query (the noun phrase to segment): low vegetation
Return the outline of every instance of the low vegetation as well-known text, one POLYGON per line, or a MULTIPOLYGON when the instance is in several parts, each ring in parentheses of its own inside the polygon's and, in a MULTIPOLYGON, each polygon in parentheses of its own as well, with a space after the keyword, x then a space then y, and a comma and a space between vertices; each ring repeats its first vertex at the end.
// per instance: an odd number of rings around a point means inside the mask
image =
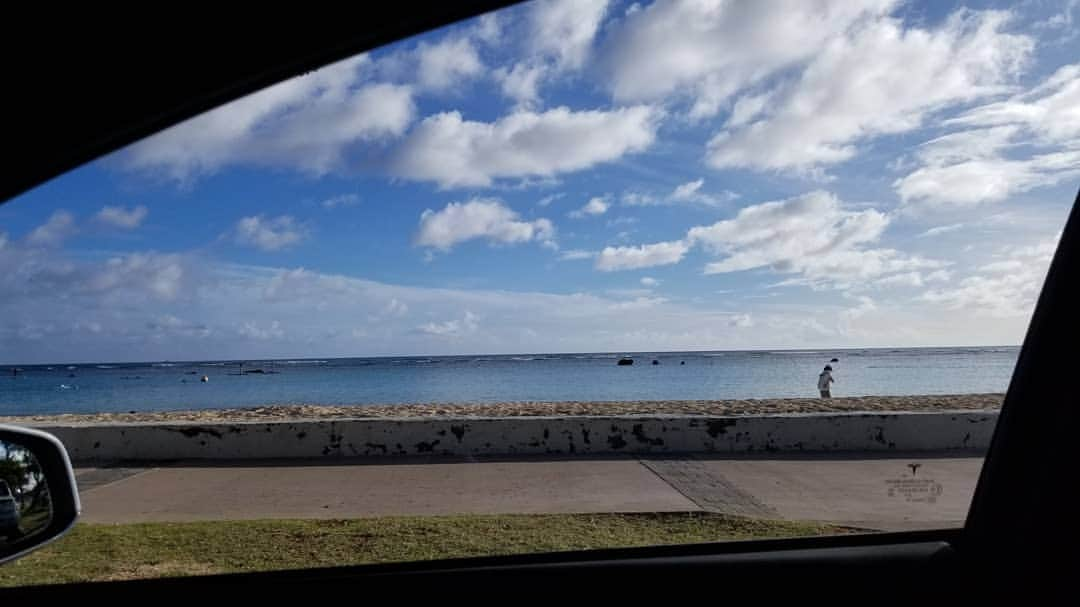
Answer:
POLYGON ((127 524, 123 525, 81 524, 63 539, 19 561, 0 567, 0 586, 10 586, 270 570, 574 550, 814 535, 842 532, 840 528, 820 524, 749 519, 706 513, 662 513, 652 514, 503 515, 430 517, 391 517, 342 520, 281 520, 127 524))

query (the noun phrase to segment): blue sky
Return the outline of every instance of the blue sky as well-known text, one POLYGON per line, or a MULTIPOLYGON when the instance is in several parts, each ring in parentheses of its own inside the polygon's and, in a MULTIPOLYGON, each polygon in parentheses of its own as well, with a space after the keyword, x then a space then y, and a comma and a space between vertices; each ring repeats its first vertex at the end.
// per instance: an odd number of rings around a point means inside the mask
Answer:
POLYGON ((581 1, 528 3, 366 53, 219 108, 69 173, 0 207, 0 362, 14 362, 809 347, 1019 344, 1080 177, 1080 9, 1076 1, 1005 4, 842 0, 811 3, 581 1))

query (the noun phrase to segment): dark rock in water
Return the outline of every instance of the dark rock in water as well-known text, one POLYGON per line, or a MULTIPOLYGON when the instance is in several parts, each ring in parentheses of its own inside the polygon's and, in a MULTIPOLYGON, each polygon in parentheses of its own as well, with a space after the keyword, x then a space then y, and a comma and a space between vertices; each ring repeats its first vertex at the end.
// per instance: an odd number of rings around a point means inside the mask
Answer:
POLYGON ((263 374, 267 373, 264 370, 260 369, 254 369, 250 370, 244 371, 244 374, 263 374))
POLYGON ((197 371, 190 371, 185 374, 189 375, 197 375, 197 371))
POLYGON ((654 359, 652 362, 652 365, 658 365, 660 364, 658 360, 654 359))
POLYGON ((680 365, 684 365, 686 364, 685 361, 681 361, 680 364, 680 365))
POLYGON ((71 373, 70 373, 66 376, 69 378, 75 378, 76 376, 75 374, 71 373))
POLYGON ((617 365, 620 366, 626 366, 633 365, 633 359, 628 357, 623 357, 618 360, 617 365))
POLYGON ((829 361, 832 363, 836 363, 839 362, 838 359, 839 358, 833 358, 829 361))

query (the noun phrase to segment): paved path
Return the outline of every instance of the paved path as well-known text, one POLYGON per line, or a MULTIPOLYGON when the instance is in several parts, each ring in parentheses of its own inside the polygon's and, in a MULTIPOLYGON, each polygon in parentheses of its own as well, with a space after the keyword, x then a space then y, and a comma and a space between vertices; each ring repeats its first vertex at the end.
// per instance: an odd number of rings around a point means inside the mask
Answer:
POLYGON ((762 457, 562 458, 503 460, 493 458, 465 459, 417 459, 359 463, 291 462, 178 463, 154 468, 124 467, 84 468, 77 470, 85 521, 106 523, 276 518, 343 518, 385 515, 423 515, 480 513, 567 513, 709 511, 761 517, 826 521, 873 529, 892 530, 961 526, 982 464, 982 457, 947 455, 874 456, 865 453, 839 456, 762 457))

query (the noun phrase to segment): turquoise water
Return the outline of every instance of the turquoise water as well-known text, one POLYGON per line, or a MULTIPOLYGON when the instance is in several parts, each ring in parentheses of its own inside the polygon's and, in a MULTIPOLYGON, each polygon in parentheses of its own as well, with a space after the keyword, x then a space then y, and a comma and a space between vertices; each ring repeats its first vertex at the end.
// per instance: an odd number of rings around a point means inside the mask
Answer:
POLYGON ((328 404, 598 400, 725 399, 816 396, 816 379, 823 366, 835 356, 833 396, 932 394, 1004 392, 1018 356, 1019 347, 984 347, 791 351, 619 353, 477 356, 173 362, 22 366, 14 375, 10 366, 0 369, 0 415, 199 409, 299 403, 328 404), (616 366, 616 360, 625 353, 636 359, 633 366, 616 366), (245 372, 260 368, 264 373, 240 373, 242 361, 245 372))

